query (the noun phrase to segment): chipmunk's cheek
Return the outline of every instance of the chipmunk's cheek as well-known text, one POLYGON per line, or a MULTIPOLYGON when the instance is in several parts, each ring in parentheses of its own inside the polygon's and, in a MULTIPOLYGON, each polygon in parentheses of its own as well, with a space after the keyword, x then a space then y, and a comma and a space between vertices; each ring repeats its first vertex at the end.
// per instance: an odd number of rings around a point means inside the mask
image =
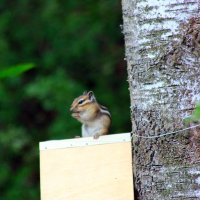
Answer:
POLYGON ((80 114, 78 112, 74 112, 73 114, 72 112, 72 117, 76 118, 76 119, 80 118, 80 114))

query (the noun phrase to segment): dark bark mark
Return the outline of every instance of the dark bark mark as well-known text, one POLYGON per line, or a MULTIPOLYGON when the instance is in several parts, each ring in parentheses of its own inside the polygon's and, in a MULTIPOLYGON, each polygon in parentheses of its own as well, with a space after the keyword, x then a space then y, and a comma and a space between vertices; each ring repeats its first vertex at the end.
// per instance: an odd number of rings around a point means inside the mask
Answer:
POLYGON ((200 55, 200 18, 191 18, 188 23, 182 24, 181 28, 181 32, 182 34, 180 35, 181 39, 179 42, 174 42, 171 45, 170 49, 166 55, 161 58, 165 61, 165 63, 168 65, 177 68, 183 64, 182 59, 185 54, 184 53, 186 50, 188 54, 189 52, 198 58, 200 55))
POLYGON ((188 161, 191 163, 197 164, 200 163, 200 128, 196 128, 198 129, 194 129, 190 131, 190 135, 189 142, 187 150, 188 157, 188 161))
POLYGON ((196 56, 200 56, 200 18, 191 18, 188 23, 183 25, 183 29, 185 30, 184 36, 182 42, 182 44, 190 49, 196 56))

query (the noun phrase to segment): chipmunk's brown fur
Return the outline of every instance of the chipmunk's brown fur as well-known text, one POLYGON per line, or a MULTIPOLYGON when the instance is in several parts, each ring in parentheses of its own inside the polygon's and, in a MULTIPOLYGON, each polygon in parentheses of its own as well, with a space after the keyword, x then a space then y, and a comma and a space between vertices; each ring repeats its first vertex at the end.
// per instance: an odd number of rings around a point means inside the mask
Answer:
POLYGON ((90 92, 85 92, 80 96, 76 98, 75 99, 72 104, 70 110, 72 112, 72 116, 82 123, 82 137, 85 137, 92 136, 95 138, 97 138, 102 135, 108 134, 111 123, 111 117, 110 113, 107 109, 107 108, 101 105, 97 102, 93 92, 89 91, 90 92))

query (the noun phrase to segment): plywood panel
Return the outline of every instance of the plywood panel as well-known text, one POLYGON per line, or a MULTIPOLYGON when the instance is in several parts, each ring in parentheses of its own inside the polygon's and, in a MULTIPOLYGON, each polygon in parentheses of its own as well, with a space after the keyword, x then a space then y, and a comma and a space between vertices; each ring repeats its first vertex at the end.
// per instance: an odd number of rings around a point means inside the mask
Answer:
MULTIPOLYGON (((133 200, 133 183, 131 149, 131 142, 117 142, 105 144, 101 144, 101 138, 99 144, 68 148, 53 148, 40 151, 40 166, 41 188, 41 200, 133 200)), ((76 139, 78 144, 80 139, 76 139)))

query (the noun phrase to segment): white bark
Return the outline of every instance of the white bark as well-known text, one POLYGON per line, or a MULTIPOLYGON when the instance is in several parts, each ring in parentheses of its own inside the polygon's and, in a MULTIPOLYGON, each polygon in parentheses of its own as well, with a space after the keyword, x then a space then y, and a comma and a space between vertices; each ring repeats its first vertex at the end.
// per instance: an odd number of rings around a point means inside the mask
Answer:
MULTIPOLYGON (((131 105, 133 132, 139 135, 147 136, 156 135, 184 128, 184 118, 191 114, 196 101, 200 100, 200 0, 122 0, 126 56, 128 67, 128 79, 130 87, 131 105)), ((135 143, 134 152, 134 158, 135 184, 138 195, 138 199, 151 200, 175 199, 177 200, 186 199, 200 199, 200 186, 199 181, 200 173, 200 142, 198 142, 200 137, 200 131, 196 130, 189 131, 157 139, 144 139, 138 138, 135 143)))

